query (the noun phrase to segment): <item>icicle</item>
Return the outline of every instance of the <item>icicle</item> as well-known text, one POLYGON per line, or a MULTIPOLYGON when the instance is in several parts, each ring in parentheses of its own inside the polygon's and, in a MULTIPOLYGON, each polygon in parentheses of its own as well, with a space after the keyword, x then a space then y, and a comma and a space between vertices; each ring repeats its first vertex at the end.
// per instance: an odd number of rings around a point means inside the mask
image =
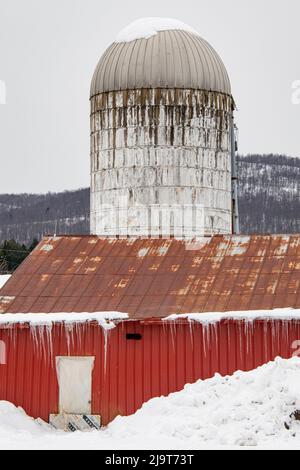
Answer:
POLYGON ((47 351, 51 352, 50 353, 50 362, 52 361, 53 357, 53 350, 52 333, 52 324, 48 325, 45 326, 45 327, 47 342, 47 351))
POLYGON ((280 354, 280 322, 278 321, 275 322, 275 326, 276 342, 277 350, 280 354))
POLYGON ((193 321, 189 319, 188 321, 189 327, 190 336, 191 340, 191 345, 193 349, 194 347, 194 323, 193 321))
POLYGON ((285 339, 285 342, 288 343, 289 335, 289 322, 285 320, 283 320, 282 323, 282 327, 283 335, 285 339))
POLYGON ((250 336, 252 332, 251 333, 250 328, 252 325, 252 321, 250 320, 245 320, 244 323, 244 328, 246 339, 246 350, 247 356, 249 355, 250 351, 250 345, 251 341, 250 336))
POLYGON ((175 341, 176 327, 175 322, 172 321, 169 323, 170 327, 171 335, 171 339, 172 343, 173 351, 175 351, 175 341), (174 332, 175 330, 175 334, 174 332))
POLYGON ((73 346, 74 342, 73 330, 76 323, 75 324, 70 322, 71 323, 65 323, 64 326, 65 334, 67 345, 67 350, 69 356, 71 351, 71 346, 73 346))
POLYGON ((265 358, 267 359, 268 346, 267 341, 268 325, 267 321, 266 323, 265 321, 263 327, 264 334, 263 337, 264 335, 264 340, 263 342, 264 346, 265 358))
POLYGON ((242 326, 240 322, 238 324, 239 343, 240 360, 243 361, 243 352, 242 343, 243 345, 242 338, 242 326))
POLYGON ((36 329, 35 325, 31 324, 30 325, 30 336, 31 336, 33 341, 34 351, 39 352, 38 337, 37 339, 36 329))
POLYGON ((7 332, 8 330, 8 335, 11 343, 12 343, 14 350, 16 347, 17 342, 16 340, 17 332, 13 325, 8 325, 7 332))
POLYGON ((77 347, 78 347, 80 351, 81 349, 81 329, 78 324, 79 323, 75 323, 75 331, 77 342, 77 347))
POLYGON ((11 330, 13 341, 13 345, 15 350, 17 343, 17 335, 15 331, 16 331, 15 328, 12 328, 11 330))
POLYGON ((220 328, 220 323, 217 323, 215 322, 211 324, 211 326, 213 331, 214 339, 217 346, 218 344, 218 337, 219 339, 218 330, 219 326, 220 328))
POLYGON ((37 325, 36 329, 37 333, 38 342, 39 346, 39 353, 42 353, 42 357, 46 358, 46 351, 44 337, 44 326, 42 325, 37 325))
POLYGON ((203 340, 204 352, 205 358, 207 355, 207 353, 209 349, 210 343, 210 324, 208 323, 203 323, 202 326, 203 340))
POLYGON ((272 348, 271 352, 273 353, 274 350, 276 350, 276 320, 272 319, 271 320, 271 330, 272 344, 271 348, 272 348))
POLYGON ((104 375, 106 375, 107 357, 108 340, 109 330, 105 328, 101 328, 103 329, 104 341, 104 375))

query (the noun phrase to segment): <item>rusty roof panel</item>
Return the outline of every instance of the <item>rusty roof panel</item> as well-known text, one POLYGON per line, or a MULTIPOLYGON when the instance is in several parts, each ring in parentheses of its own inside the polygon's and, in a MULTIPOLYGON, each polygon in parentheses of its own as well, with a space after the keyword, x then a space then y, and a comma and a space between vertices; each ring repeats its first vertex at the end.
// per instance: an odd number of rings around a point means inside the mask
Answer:
POLYGON ((17 270, 0 291, 0 313, 26 313, 120 311, 128 313, 131 318, 162 318, 174 313, 194 313, 295 307, 300 308, 300 236, 275 235, 219 236, 191 243, 173 239, 116 239, 91 236, 66 236, 45 238, 17 270))

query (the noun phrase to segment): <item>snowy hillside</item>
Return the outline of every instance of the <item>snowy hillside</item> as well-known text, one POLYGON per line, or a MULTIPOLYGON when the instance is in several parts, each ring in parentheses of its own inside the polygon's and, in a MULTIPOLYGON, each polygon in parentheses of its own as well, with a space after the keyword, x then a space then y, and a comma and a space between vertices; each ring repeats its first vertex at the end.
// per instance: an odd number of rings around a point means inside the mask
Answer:
POLYGON ((290 416, 296 409, 300 409, 300 358, 295 358, 288 360, 279 359, 251 372, 237 372, 231 377, 216 376, 211 379, 186 386, 184 390, 166 397, 152 399, 147 403, 134 415, 127 417, 118 417, 105 429, 88 433, 77 432, 73 434, 54 431, 47 425, 38 420, 34 421, 12 405, 6 402, 0 402, 0 448, 55 448, 144 449, 189 449, 246 446, 257 446, 267 448, 300 448, 300 422, 292 420, 290 416))
POLYGON ((13 239, 28 246, 34 238, 40 239, 46 234, 62 233, 65 234, 85 234, 89 233, 89 188, 72 191, 67 191, 59 193, 50 193, 41 195, 37 194, 6 194, 0 195, 0 241, 13 239))
POLYGON ((238 186, 239 190, 239 201, 240 223, 242 233, 300 233, 300 159, 277 155, 249 155, 239 157, 238 168, 239 182, 238 186))

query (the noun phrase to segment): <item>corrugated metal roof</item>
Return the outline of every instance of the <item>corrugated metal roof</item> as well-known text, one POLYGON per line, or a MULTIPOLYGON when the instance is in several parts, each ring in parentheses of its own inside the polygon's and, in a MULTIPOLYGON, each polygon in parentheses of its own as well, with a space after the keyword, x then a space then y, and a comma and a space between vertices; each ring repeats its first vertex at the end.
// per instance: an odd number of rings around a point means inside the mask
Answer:
POLYGON ((221 92, 231 95, 231 88, 229 78, 225 66, 217 53, 204 39, 190 32, 179 30, 159 31, 155 36, 145 39, 139 39, 129 42, 113 43, 102 56, 96 68, 92 81, 90 94, 93 96, 103 92, 142 88, 188 88, 221 92))
POLYGON ((45 238, 17 270, 0 291, 0 313, 26 313, 120 311, 129 314, 130 318, 161 318, 173 314, 251 310, 293 307, 300 308, 300 235, 284 236, 276 235, 254 236, 217 236, 197 244, 187 244, 183 241, 172 239, 114 239, 91 236, 69 236, 45 238))

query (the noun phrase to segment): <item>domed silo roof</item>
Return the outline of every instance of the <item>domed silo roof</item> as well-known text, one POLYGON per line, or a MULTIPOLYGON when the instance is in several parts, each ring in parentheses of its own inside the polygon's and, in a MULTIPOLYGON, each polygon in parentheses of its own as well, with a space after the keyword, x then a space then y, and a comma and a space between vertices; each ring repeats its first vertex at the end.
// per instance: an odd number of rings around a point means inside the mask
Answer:
POLYGON ((151 88, 180 88, 195 89, 220 92, 231 95, 231 88, 229 78, 225 66, 216 51, 190 27, 176 20, 157 18, 144 18, 136 21, 123 30, 108 48, 100 59, 93 76, 91 87, 91 96, 104 92, 130 89, 151 88))

